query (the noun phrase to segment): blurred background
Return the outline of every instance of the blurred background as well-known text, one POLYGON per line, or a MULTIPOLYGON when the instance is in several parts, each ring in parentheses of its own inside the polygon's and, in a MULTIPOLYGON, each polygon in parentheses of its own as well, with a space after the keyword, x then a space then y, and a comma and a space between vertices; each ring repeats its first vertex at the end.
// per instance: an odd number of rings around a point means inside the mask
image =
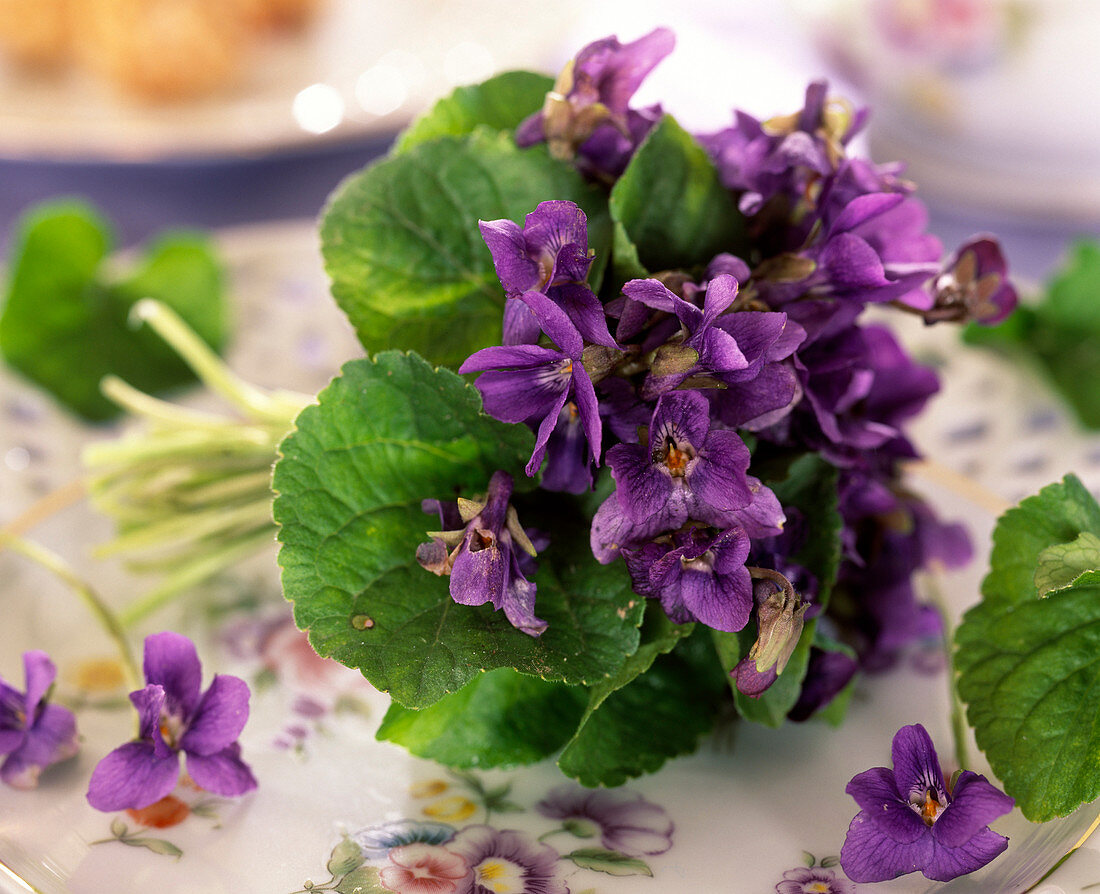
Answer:
POLYGON ((630 41, 660 24, 675 28, 679 46, 644 85, 639 102, 662 100, 692 130, 716 129, 731 121, 731 104, 763 117, 798 109, 807 80, 828 75, 836 90, 875 108, 867 138, 876 161, 904 159, 933 215, 932 229, 949 245, 974 231, 997 231, 1018 273, 1040 279, 1056 263, 1067 240, 1100 229, 1100 72, 1094 49, 1100 41, 1100 8, 1090 0, 696 0, 684 3, 499 0, 100 0, 0 0, 0 245, 8 246, 17 217, 36 202, 60 196, 83 196, 104 210, 124 245, 137 242, 169 224, 214 228, 314 217, 339 179, 384 152, 399 128, 452 88, 510 68, 556 71, 583 43, 611 33, 630 41))

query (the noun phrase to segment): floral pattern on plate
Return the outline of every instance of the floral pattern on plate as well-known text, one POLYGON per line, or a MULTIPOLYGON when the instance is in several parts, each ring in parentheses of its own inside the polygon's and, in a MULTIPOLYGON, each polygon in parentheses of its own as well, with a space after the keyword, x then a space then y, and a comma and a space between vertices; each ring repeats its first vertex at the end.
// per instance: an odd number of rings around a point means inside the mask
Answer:
MULTIPOLYGON (((665 809, 637 794, 621 790, 587 790, 571 784, 555 787, 533 806, 536 814, 558 824, 539 835, 489 824, 495 813, 527 813, 529 809, 511 800, 511 782, 488 787, 475 773, 452 773, 452 781, 431 778, 414 783, 408 792, 413 799, 426 801, 420 812, 427 817, 449 817, 455 824, 481 811, 483 821, 460 826, 436 820, 404 819, 366 827, 346 834, 333 849, 326 866, 331 880, 318 884, 307 880, 295 894, 324 891, 353 894, 570 894, 573 874, 599 872, 614 876, 654 876, 647 858, 666 853, 672 846, 674 826, 665 809)), ((595 891, 589 879, 576 891, 595 891)))

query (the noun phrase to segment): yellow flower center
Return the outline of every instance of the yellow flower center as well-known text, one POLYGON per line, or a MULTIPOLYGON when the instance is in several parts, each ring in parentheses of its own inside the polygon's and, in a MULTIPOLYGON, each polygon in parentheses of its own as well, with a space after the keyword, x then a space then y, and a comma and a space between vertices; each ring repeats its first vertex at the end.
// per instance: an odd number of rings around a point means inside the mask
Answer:
POLYGON ((486 888, 494 894, 522 894, 525 890, 523 867, 511 861, 497 857, 491 857, 483 861, 474 868, 474 872, 477 883, 486 888))

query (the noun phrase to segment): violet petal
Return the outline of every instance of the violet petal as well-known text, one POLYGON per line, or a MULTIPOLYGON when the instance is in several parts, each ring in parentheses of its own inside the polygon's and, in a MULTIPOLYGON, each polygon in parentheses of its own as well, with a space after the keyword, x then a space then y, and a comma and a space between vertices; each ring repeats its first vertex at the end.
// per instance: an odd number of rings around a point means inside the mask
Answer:
POLYGON ((190 754, 207 755, 219 752, 237 740, 244 727, 249 715, 249 703, 250 691, 248 685, 238 677, 229 675, 216 675, 204 694, 187 730, 180 740, 180 747, 190 754))
POLYGON ((256 788, 257 783, 248 765, 240 759, 240 747, 234 743, 219 753, 208 755, 187 754, 187 772, 195 783, 203 789, 214 794, 230 797, 242 795, 256 788))
POLYGON ((160 800, 174 789, 179 775, 179 761, 175 752, 165 757, 157 757, 151 744, 139 741, 124 744, 107 755, 96 765, 90 780, 87 798, 93 808, 108 812, 130 808, 139 809, 160 800))

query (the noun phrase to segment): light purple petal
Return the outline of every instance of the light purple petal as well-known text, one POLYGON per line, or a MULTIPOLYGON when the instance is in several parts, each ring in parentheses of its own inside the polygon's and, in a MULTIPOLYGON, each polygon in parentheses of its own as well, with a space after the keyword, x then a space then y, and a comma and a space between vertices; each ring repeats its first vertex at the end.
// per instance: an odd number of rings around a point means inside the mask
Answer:
POLYGON ((177 755, 173 753, 166 757, 158 757, 150 744, 143 742, 130 742, 119 747, 102 759, 93 770, 87 794, 88 802, 96 809, 109 812, 130 808, 139 809, 160 800, 174 789, 179 775, 179 764, 177 755))
POLYGON ((857 774, 848 784, 845 790, 856 802, 861 809, 873 813, 883 811, 884 806, 896 802, 907 811, 911 809, 903 803, 898 790, 893 771, 884 767, 875 767, 857 774))
POLYGON ((950 804, 940 814, 932 828, 933 836, 939 844, 949 848, 960 847, 997 818, 1011 811, 1015 803, 1013 799, 993 786, 984 776, 963 770, 956 781, 950 804))
POLYGON ((250 691, 248 685, 238 677, 229 675, 216 675, 203 696, 196 712, 180 741, 180 747, 190 754, 209 755, 221 751, 237 740, 249 716, 249 703, 250 691))
POLYGON ((750 573, 743 567, 724 574, 717 574, 710 570, 696 571, 689 562, 680 576, 679 601, 689 613, 690 617, 714 629, 727 632, 735 632, 744 628, 749 619, 753 603, 750 573))
POLYGON ((482 236, 492 255, 494 266, 502 286, 507 294, 511 297, 517 296, 528 289, 537 287, 540 283, 540 271, 538 263, 528 255, 526 242, 522 228, 511 220, 502 219, 493 221, 479 221, 479 226, 482 236))
POLYGON ((774 493, 754 476, 747 476, 748 485, 752 495, 752 501, 747 507, 730 512, 733 522, 743 529, 750 538, 759 538, 777 535, 781 532, 785 517, 782 507, 774 493))
POLYGON ((524 148, 537 144, 545 140, 544 123, 544 117, 541 110, 527 117, 517 128, 515 136, 517 146, 524 148))
POLYGON ((658 28, 631 43, 621 44, 613 36, 588 45, 577 54, 575 65, 575 76, 579 84, 587 81, 597 88, 598 94, 593 99, 603 102, 612 112, 624 114, 631 98, 647 75, 674 48, 675 40, 673 32, 666 28, 658 28))
POLYGON ((9 754, 0 768, 0 780, 17 788, 32 788, 36 785, 40 771, 46 767, 74 756, 79 749, 77 738, 75 718, 72 712, 58 705, 46 705, 40 713, 33 727, 28 731, 20 746, 9 754))
POLYGON ((641 524, 635 524, 626 516, 614 491, 601 505, 594 515, 590 535, 590 544, 594 555, 601 564, 608 564, 616 558, 623 547, 628 547, 649 539, 667 526, 663 515, 654 516, 641 524))
POLYGON ((827 269, 833 285, 841 291, 856 290, 868 290, 890 285, 890 280, 886 278, 882 261, 877 252, 861 237, 848 233, 842 233, 829 240, 823 248, 820 257, 820 266, 827 269))
POLYGON ((240 748, 235 744, 216 754, 203 756, 188 753, 187 760, 187 771, 192 780, 201 788, 214 794, 230 797, 240 796, 256 788, 257 783, 248 765, 240 759, 240 748))
POLYGON ((138 713, 139 723, 139 737, 157 743, 158 750, 162 752, 165 747, 160 731, 161 716, 166 707, 166 695, 162 685, 150 683, 142 689, 130 693, 129 699, 138 713))
POLYGON ((517 568, 513 567, 507 588, 503 597, 503 608, 506 618, 512 626, 533 637, 538 637, 547 629, 547 623, 535 616, 534 611, 537 588, 535 584, 526 580, 517 568))
POLYGON ((46 695, 56 676, 56 667, 45 652, 38 650, 30 650, 23 653, 23 660, 26 686, 25 709, 28 717, 32 717, 36 708, 46 695))
MULTIPOLYGON (((934 845, 931 835, 927 834, 899 841, 892 833, 894 829, 893 825, 880 824, 877 815, 861 810, 852 821, 840 854, 841 867, 850 880, 859 883, 884 881, 920 870, 927 865, 932 856, 934 845)), ((918 816, 910 810, 909 814, 922 830, 928 831, 918 816)))
POLYGON ((841 213, 832 224, 831 229, 835 234, 853 230, 865 224, 870 220, 895 208, 907 199, 903 193, 871 193, 856 197, 846 205, 841 213))
POLYGON ((147 683, 159 684, 163 687, 169 712, 187 717, 193 713, 200 699, 202 674, 201 665, 194 643, 187 637, 168 631, 146 637, 144 647, 144 674, 147 683))
POLYGON ((622 287, 622 292, 629 298, 651 308, 674 314, 694 332, 703 316, 701 310, 673 293, 656 279, 636 279, 628 282, 622 287))

